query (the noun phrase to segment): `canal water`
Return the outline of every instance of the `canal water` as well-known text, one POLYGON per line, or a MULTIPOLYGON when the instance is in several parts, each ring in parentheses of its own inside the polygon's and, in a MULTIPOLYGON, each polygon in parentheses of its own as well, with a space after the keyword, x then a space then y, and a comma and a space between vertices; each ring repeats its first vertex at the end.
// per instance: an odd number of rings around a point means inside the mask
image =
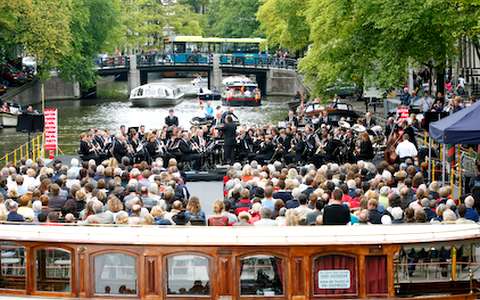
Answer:
MULTIPOLYGON (((121 124, 130 127, 145 125, 147 129, 160 128, 164 123, 164 119, 168 114, 168 110, 172 107, 144 108, 132 107, 128 99, 126 82, 116 82, 112 80, 103 82, 98 86, 98 99, 67 100, 63 101, 51 101, 46 103, 46 107, 54 107, 58 109, 59 135, 60 151, 66 154, 75 154, 79 145, 79 134, 91 128, 108 129, 116 133, 121 124)), ((262 107, 236 107, 235 112, 242 124, 254 124, 259 125, 271 122, 278 122, 286 117, 288 108, 287 104, 288 98, 268 97, 262 101, 262 107)), ((202 115, 198 100, 194 98, 186 98, 174 108, 181 124, 184 128, 190 128, 190 121, 193 117, 202 115)), ((0 130, 0 153, 5 153, 24 143, 28 140, 28 135, 23 133, 16 133, 14 127, 0 130)), ((148 80, 152 82, 161 82, 167 85, 189 89, 191 78, 182 78, 174 79, 148 80)), ((213 107, 220 105, 221 101, 212 101, 213 107)))

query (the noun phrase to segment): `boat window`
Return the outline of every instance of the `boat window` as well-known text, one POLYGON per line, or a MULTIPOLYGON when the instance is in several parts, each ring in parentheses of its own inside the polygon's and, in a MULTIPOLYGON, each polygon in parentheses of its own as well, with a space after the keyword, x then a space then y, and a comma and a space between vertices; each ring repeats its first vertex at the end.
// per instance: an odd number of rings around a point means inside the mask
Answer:
POLYGON ((71 252, 61 249, 49 248, 37 249, 35 254, 36 264, 36 291, 61 292, 71 292, 71 252))
POLYGON ((137 96, 142 96, 143 94, 143 89, 141 88, 140 87, 137 91, 137 96))
POLYGON ((365 262, 366 266, 364 267, 369 271, 365 273, 367 290, 367 295, 384 295, 388 293, 387 286, 387 256, 365 256, 365 262))
POLYGON ((164 91, 165 91, 165 94, 168 98, 170 96, 169 92, 166 88, 164 91))
POLYGON ((167 267, 168 271, 167 278, 167 294, 172 295, 210 295, 209 261, 207 257, 196 255, 175 255, 167 258, 167 267))
POLYGON ((423 282, 430 281, 437 282, 450 280, 451 264, 451 247, 449 246, 435 245, 433 246, 402 247, 401 251, 397 254, 395 258, 397 273, 397 282, 402 283, 423 282))
POLYGON ((131 255, 120 253, 108 253, 95 256, 94 260, 95 280, 95 293, 98 294, 125 295, 137 295, 137 280, 136 257, 131 255))
POLYGON ((314 261, 313 271, 314 277, 314 295, 323 296, 327 297, 331 295, 357 295, 357 277, 356 258, 352 256, 340 255, 334 254, 336 255, 326 255, 317 257, 314 261))
POLYGON ((243 257, 240 261, 240 294, 243 296, 251 295, 268 296, 272 296, 283 295, 284 271, 282 259, 276 256, 262 255, 243 257))
POLYGON ((13 243, 2 243, 0 246, 0 289, 7 289, 24 290, 26 285, 25 253, 25 247, 17 245, 13 243))

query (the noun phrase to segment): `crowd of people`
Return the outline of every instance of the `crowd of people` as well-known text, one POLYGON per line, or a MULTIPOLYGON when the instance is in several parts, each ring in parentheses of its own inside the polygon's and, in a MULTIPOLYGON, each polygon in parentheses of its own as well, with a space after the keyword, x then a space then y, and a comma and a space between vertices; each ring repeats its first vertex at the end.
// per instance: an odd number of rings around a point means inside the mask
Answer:
POLYGON ((428 167, 414 137, 421 126, 417 117, 408 115, 389 119, 382 130, 383 140, 396 140, 390 154, 376 144, 373 129, 377 125, 371 113, 349 123, 342 119, 333 124, 324 111, 309 118, 290 110, 286 120, 277 126, 270 125, 249 127, 237 124, 233 110, 216 109, 211 123, 193 126, 189 129, 181 128, 175 112, 171 109, 162 129, 147 131, 144 126, 128 129, 123 125, 115 136, 105 130, 93 129, 81 135, 80 148, 81 160, 73 159, 69 166, 56 161, 47 166, 43 161, 22 161, 16 165, 9 165, 0 171, 0 220, 14 222, 97 224, 238 226, 245 225, 323 225, 425 223, 470 223, 478 221, 480 204, 480 175, 472 179, 467 194, 455 196, 450 186, 429 181, 428 167), (200 198, 191 196, 187 187, 185 171, 213 168, 219 163, 229 164, 224 181, 224 198, 215 201, 212 212, 202 210, 200 198))
POLYGON ((114 157, 97 165, 94 160, 81 162, 73 158, 69 166, 56 161, 50 166, 45 166, 42 160, 34 161, 29 160, 3 168, 0 172, 0 220, 10 222, 100 224, 162 225, 257 226, 333 225, 424 223, 473 223, 479 220, 478 208, 480 185, 480 175, 472 180, 472 195, 466 195, 456 198, 448 185, 443 186, 435 181, 428 184, 424 173, 410 161, 392 165, 382 161, 376 165, 370 162, 362 161, 340 165, 335 163, 324 164, 318 168, 311 164, 300 167, 278 161, 268 164, 261 164, 255 160, 247 164, 236 163, 229 168, 224 179, 224 198, 215 201, 211 212, 202 210, 200 198, 190 194, 185 181, 185 175, 174 158, 168 161, 167 168, 163 167, 162 159, 158 158, 150 165, 145 162, 134 164, 125 156, 119 163, 114 157))

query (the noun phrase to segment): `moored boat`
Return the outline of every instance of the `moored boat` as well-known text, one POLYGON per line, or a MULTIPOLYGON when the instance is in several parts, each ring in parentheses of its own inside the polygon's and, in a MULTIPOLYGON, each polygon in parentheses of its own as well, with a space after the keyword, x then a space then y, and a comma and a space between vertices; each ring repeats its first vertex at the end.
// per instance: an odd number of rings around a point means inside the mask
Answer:
POLYGON ((0 127, 16 127, 18 122, 18 116, 21 112, 21 107, 15 104, 12 104, 4 103, 2 107, 2 110, 0 110, 0 127))
POLYGON ((214 91, 204 88, 200 88, 200 90, 198 94, 197 95, 198 99, 202 101, 216 101, 221 100, 221 96, 222 96, 220 92, 214 90, 214 91))
POLYGON ((18 114, 13 113, 9 112, 0 112, 0 125, 3 127, 15 127, 17 126, 18 118, 18 114))
POLYGON ((229 106, 257 106, 261 105, 261 93, 256 82, 246 77, 236 76, 234 77, 228 77, 223 80, 224 91, 222 95, 222 104, 229 106))
POLYGON ((157 83, 150 83, 133 89, 130 95, 130 100, 133 106, 142 107, 169 106, 175 106, 183 100, 184 93, 178 88, 173 88, 157 83))

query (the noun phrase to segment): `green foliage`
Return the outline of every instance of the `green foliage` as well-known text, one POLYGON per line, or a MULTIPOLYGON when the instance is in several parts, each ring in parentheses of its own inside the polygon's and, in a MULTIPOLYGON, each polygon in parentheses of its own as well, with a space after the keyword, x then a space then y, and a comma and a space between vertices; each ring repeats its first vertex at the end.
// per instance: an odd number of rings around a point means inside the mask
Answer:
POLYGON ((26 53, 35 57, 39 66, 40 78, 45 80, 49 75, 49 71, 58 66, 59 62, 62 58, 70 53, 71 49, 71 34, 70 29, 72 5, 72 0, 31 0, 23 2, 25 5, 19 8, 19 17, 15 29, 15 42, 23 46, 26 53))
POLYGON ((383 87, 396 86, 405 81, 407 66, 431 65, 440 73, 444 70, 446 61, 456 56, 459 38, 466 35, 471 36, 478 34, 479 18, 479 1, 457 0, 339 0, 335 1, 323 0, 308 1, 305 13, 310 30, 311 49, 300 65, 301 69, 306 75, 307 80, 315 84, 317 92, 321 92, 326 86, 334 84, 337 80, 361 83, 366 79, 383 87))
POLYGON ((61 76, 69 80, 77 80, 83 87, 88 88, 94 85, 96 80, 96 75, 94 63, 95 56, 104 50, 108 50, 110 41, 115 35, 115 29, 119 24, 120 2, 113 0, 75 0, 72 12, 72 20, 70 25, 72 36, 72 51, 61 59, 59 68, 61 76))
POLYGON ((179 3, 180 4, 186 5, 190 6, 192 10, 196 13, 205 13, 206 10, 210 1, 211 0, 180 0, 179 3))
POLYGON ((259 35, 259 23, 256 18, 256 14, 260 4, 260 0, 211 0, 209 6, 207 16, 207 33, 209 36, 230 37, 255 37, 259 35))
POLYGON ((190 6, 179 4, 164 6, 157 0, 122 0, 122 17, 120 29, 123 34, 120 39, 119 46, 127 53, 135 53, 143 49, 157 49, 163 47, 164 30, 166 26, 172 27, 173 31, 177 34, 192 35, 197 35, 202 34, 202 19, 200 15, 193 12, 190 6))
POLYGON ((168 25, 173 27, 173 29, 177 35, 202 35, 203 31, 202 26, 202 17, 198 14, 192 11, 190 7, 186 5, 177 4, 167 7, 168 25))
POLYGON ((307 22, 305 13, 308 1, 302 0, 266 0, 260 7, 257 14, 257 18, 260 23, 260 29, 267 37, 268 42, 271 47, 278 47, 285 48, 295 52, 306 49, 309 43, 310 32, 310 28, 307 22))

